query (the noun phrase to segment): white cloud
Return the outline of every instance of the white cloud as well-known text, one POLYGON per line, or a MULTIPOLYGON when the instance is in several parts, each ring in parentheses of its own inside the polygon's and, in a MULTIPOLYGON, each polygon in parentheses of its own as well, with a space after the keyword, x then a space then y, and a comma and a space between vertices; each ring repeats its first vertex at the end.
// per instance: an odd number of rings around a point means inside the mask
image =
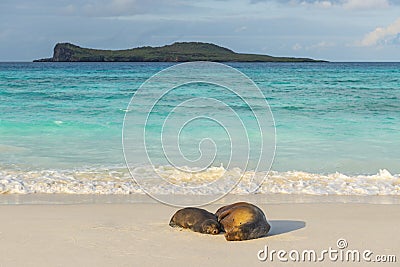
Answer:
POLYGON ((331 2, 333 1, 321 0, 323 1, 318 0, 316 1, 303 1, 302 0, 301 5, 310 5, 315 6, 319 8, 328 8, 333 7, 335 3, 331 2))
POLYGON ((172 0, 168 1, 164 0, 61 0, 57 1, 51 0, 19 0, 14 4, 10 1, 0 0, 0 17, 7 12, 14 14, 45 15, 55 16, 53 15, 88 17, 116 17, 142 15, 152 15, 156 16, 161 14, 172 15, 179 15, 189 13, 193 16, 196 11, 200 12, 205 10, 204 8, 197 6, 197 2, 193 1, 177 0, 172 0))
POLYGON ((237 28, 236 27, 235 32, 242 32, 247 30, 247 26, 241 26, 237 28))
MULTIPOLYGON (((400 1, 396 0, 275 0, 277 2, 283 4, 289 4, 293 6, 298 5, 304 6, 308 6, 320 8, 325 8, 338 7, 353 10, 374 9, 378 9, 387 8, 392 5, 397 5, 400 1)), ((251 0, 251 3, 266 2, 270 2, 274 0, 252 0, 251 0)))
POLYGON ((302 47, 299 43, 296 43, 296 44, 292 46, 292 50, 297 51, 303 48, 302 47))
POLYGON ((342 3, 343 7, 347 9, 370 9, 381 8, 385 8, 389 7, 390 4, 389 4, 388 0, 347 0, 342 3))
POLYGON ((391 43, 392 40, 397 38, 397 37, 400 33, 400 18, 398 18, 395 22, 386 27, 379 27, 377 28, 373 31, 365 35, 363 39, 357 44, 360 46, 371 46, 388 43, 391 43))
POLYGON ((333 3, 332 5, 332 2, 328 1, 316 1, 315 4, 316 5, 323 8, 328 8, 332 7, 333 3))
POLYGON ((310 46, 306 48, 309 50, 312 49, 321 49, 325 48, 334 47, 336 44, 332 42, 322 41, 318 43, 310 46))
POLYGON ((319 50, 332 47, 334 47, 337 45, 333 42, 322 41, 320 42, 306 46, 306 47, 303 48, 306 50, 319 50))
POLYGON ((292 46, 292 50, 296 51, 303 50, 319 50, 327 48, 335 47, 337 45, 333 42, 323 41, 317 43, 305 46, 302 45, 298 43, 296 43, 292 46))

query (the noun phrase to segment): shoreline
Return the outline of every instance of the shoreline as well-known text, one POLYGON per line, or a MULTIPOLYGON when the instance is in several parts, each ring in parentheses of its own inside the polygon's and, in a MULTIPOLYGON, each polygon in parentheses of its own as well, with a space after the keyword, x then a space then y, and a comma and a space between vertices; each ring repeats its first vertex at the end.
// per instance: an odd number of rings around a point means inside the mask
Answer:
MULTIPOLYGON (((267 237, 254 240, 235 242, 227 242, 222 234, 214 236, 201 234, 169 227, 167 223, 177 208, 155 203, 115 204, 96 204, 46 205, 0 205, 0 212, 7 215, 0 222, 0 250, 2 254, 0 265, 9 266, 56 266, 180 266, 189 263, 194 266, 253 266, 257 264, 271 266, 310 266, 316 262, 280 262, 276 259, 261 261, 257 258, 258 252, 268 247, 269 251, 274 250, 312 250, 319 251, 330 248, 337 249, 337 240, 345 239, 348 244, 347 250, 370 250, 376 255, 395 255, 399 262, 400 230, 398 223, 400 219, 400 205, 385 205, 346 203, 282 204, 257 204, 263 209, 272 227, 267 237)), ((322 266, 362 266, 363 262, 333 262, 326 258, 322 266)), ((203 207, 214 213, 221 205, 214 204, 203 207)), ((396 263, 385 263, 389 266, 396 266, 396 263)))
MULTIPOLYGON (((233 194, 227 194, 227 195, 209 204, 212 205, 222 205, 244 200, 258 204, 349 204, 365 204, 388 205, 400 205, 400 195, 381 195, 370 196, 348 195, 317 195, 295 194, 249 194, 245 195, 233 194)), ((161 203, 145 194, 116 195, 86 194, 0 194, 0 205, 76 205, 99 204, 161 204, 161 203)), ((178 199, 180 203, 187 203, 188 207, 193 199, 201 202, 204 197, 200 195, 195 196, 179 195, 175 195, 171 194, 170 197, 174 199, 178 199)))

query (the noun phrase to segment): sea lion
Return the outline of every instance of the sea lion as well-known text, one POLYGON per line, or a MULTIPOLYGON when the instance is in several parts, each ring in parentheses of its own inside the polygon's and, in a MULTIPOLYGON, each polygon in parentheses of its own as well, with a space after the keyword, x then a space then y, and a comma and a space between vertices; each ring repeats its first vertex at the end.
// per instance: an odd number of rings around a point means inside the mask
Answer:
POLYGON ((244 202, 239 202, 233 204, 222 207, 216 211, 216 215, 223 231, 225 231, 225 236, 226 240, 231 241, 238 241, 245 240, 254 239, 266 236, 270 229, 270 227, 262 210, 256 206, 252 204, 244 202))
POLYGON ((206 234, 211 234, 215 235, 220 233, 221 227, 217 219, 217 216, 203 209, 190 207, 188 208, 184 208, 176 212, 171 219, 169 225, 172 227, 178 227, 187 228, 193 231, 206 234))

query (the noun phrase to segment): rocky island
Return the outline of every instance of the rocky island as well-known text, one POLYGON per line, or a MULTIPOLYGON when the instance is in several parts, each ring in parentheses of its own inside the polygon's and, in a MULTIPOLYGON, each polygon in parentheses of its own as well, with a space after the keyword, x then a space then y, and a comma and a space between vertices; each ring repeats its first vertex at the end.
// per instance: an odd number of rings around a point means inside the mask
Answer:
POLYGON ((267 55, 237 53, 229 49, 211 43, 193 42, 178 42, 170 45, 166 45, 161 47, 152 47, 148 46, 122 50, 104 50, 85 48, 69 43, 58 43, 54 48, 53 57, 35 60, 33 62, 177 62, 200 61, 229 62, 322 62, 319 60, 314 60, 309 58, 275 57, 267 55))

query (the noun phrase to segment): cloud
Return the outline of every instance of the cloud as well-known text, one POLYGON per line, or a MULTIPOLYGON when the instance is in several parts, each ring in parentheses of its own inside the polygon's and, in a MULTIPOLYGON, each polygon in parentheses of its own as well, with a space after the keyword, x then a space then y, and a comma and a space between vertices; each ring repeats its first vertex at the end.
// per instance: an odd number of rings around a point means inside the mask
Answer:
POLYGON ((333 42, 321 41, 321 42, 314 44, 306 48, 309 50, 310 49, 320 49, 334 47, 336 44, 333 42))
POLYGON ((400 18, 397 19, 397 20, 388 26, 383 28, 384 27, 379 27, 375 29, 375 30, 365 35, 363 39, 357 44, 360 46, 366 46, 364 47, 386 44, 391 43, 395 43, 395 40, 397 40, 400 33, 400 18))
POLYGON ((365 9, 386 8, 388 8, 390 5, 391 4, 387 1, 389 0, 348 0, 343 2, 343 7, 347 9, 353 9, 351 10, 358 9, 356 10, 365 9))
POLYGON ((309 51, 312 50, 321 50, 323 49, 335 47, 337 45, 333 42, 323 41, 317 43, 309 45, 302 45, 298 43, 296 43, 292 46, 292 50, 294 51, 305 50, 309 51))
POLYGON ((315 4, 313 5, 315 5, 322 8, 329 8, 333 6, 333 3, 330 1, 317 1, 313 3, 315 4))
POLYGON ((237 28, 236 27, 235 32, 242 32, 247 30, 248 29, 247 26, 241 26, 237 28))
POLYGON ((341 7, 341 8, 353 10, 376 9, 387 8, 392 5, 400 5, 400 0, 250 0, 250 3, 269 2, 274 2, 286 5, 290 5, 295 6, 295 5, 304 6, 309 6, 321 8, 341 7))
POLYGON ((92 17, 116 17, 140 15, 181 14, 188 12, 194 12, 202 8, 197 7, 195 2, 190 1, 176 0, 167 1, 163 0, 61 0, 57 1, 47 0, 38 0, 34 1, 24 0, 20 0, 15 4, 6 1, 4 2, 0 2, 0 15, 8 13, 18 15, 16 14, 23 15, 27 14, 31 15, 50 16, 69 16, 92 17))
POLYGON ((292 50, 297 51, 302 49, 302 46, 298 43, 296 43, 296 44, 292 46, 292 50))

